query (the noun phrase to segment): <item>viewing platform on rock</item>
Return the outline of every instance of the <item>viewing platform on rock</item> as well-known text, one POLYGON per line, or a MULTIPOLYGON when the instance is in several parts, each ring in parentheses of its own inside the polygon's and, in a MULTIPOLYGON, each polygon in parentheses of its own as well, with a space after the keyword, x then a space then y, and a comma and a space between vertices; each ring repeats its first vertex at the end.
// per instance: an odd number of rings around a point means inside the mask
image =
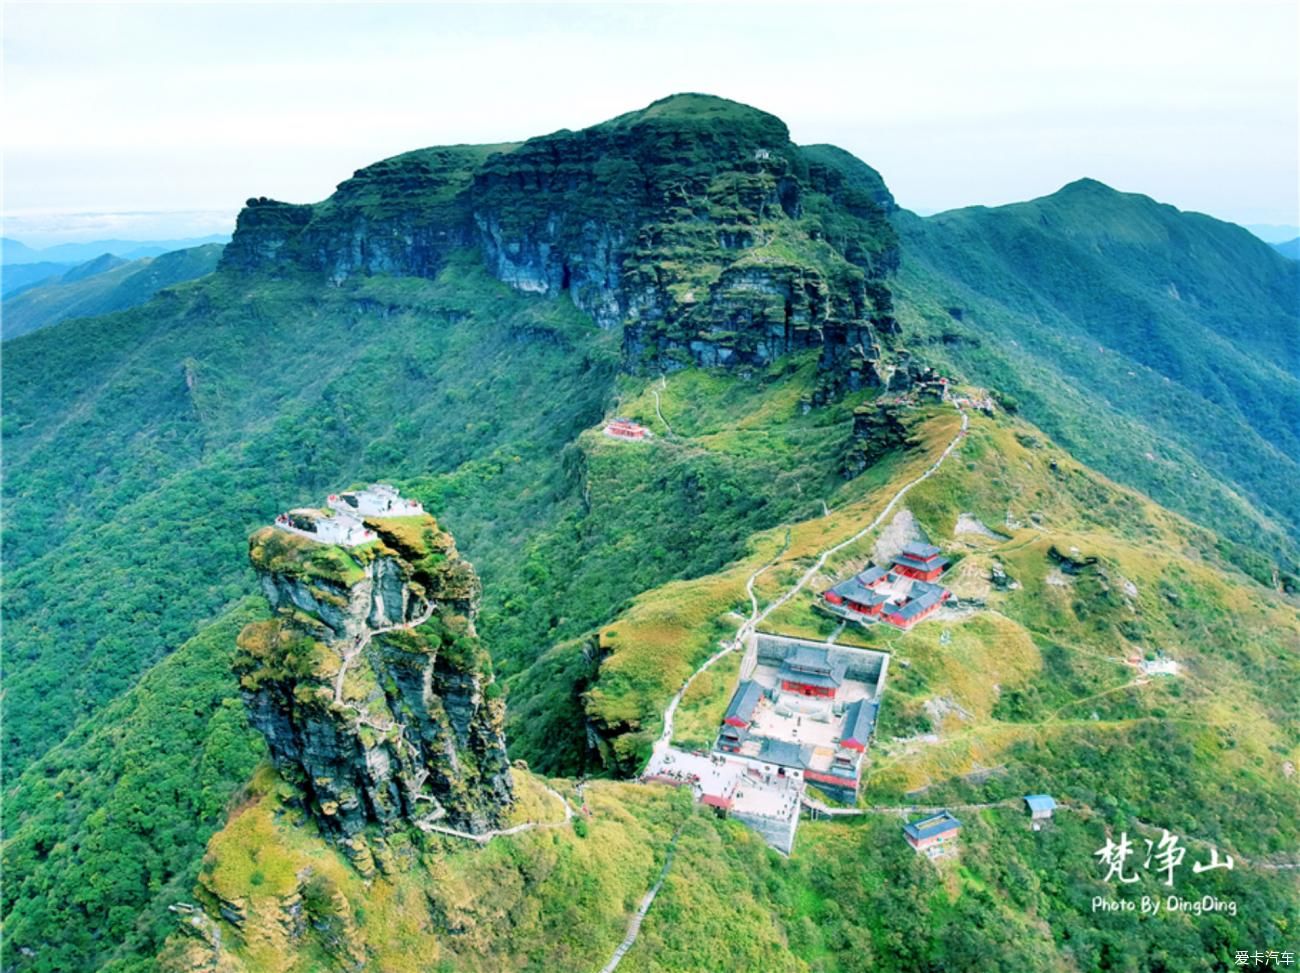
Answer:
POLYGON ((328 506, 339 513, 363 517, 391 517, 423 515, 424 509, 419 501, 401 497, 398 489, 386 484, 374 484, 362 490, 342 492, 328 496, 328 506))
POLYGON ((373 484, 365 489, 328 495, 326 508, 294 508, 276 517, 274 527, 323 544, 353 547, 376 540, 377 534, 363 522, 366 517, 378 518, 423 516, 425 512, 419 501, 400 497, 398 489, 386 484, 373 484))
POLYGON ((352 547, 374 540, 377 536, 357 518, 347 514, 313 508, 295 508, 276 517, 275 526, 284 531, 324 544, 352 547))

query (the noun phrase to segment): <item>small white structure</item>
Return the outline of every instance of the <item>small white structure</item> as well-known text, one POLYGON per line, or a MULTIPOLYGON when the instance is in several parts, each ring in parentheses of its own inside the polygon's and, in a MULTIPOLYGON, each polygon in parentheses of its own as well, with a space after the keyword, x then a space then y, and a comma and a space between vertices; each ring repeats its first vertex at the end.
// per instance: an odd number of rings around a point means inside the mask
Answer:
POLYGON ((376 535, 354 516, 336 511, 329 512, 308 508, 298 508, 276 517, 276 527, 327 545, 355 546, 375 539, 376 535))
POLYGON ((328 496, 329 507, 343 514, 364 517, 418 516, 424 513, 422 505, 416 500, 402 498, 398 490, 387 484, 373 484, 364 490, 347 492, 328 496))
POLYGON ((1175 660, 1162 656, 1152 660, 1144 660, 1139 663, 1140 670, 1146 675, 1162 675, 1177 676, 1179 671, 1179 665, 1175 660))

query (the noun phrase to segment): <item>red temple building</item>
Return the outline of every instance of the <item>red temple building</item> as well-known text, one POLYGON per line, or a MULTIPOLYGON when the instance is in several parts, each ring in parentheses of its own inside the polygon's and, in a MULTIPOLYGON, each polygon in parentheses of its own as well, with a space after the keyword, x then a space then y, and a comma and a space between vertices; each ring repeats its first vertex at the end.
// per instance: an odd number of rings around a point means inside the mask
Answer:
POLYGON ((949 593, 938 586, 929 586, 928 588, 903 602, 888 606, 882 615, 883 619, 894 626, 907 630, 939 609, 949 593))
POLYGON ((605 434, 613 437, 632 440, 643 440, 649 435, 649 431, 643 426, 626 418, 616 418, 607 425, 603 430, 605 434))
POLYGON ((862 622, 880 620, 905 630, 937 611, 951 596, 949 591, 934 582, 950 563, 934 545, 908 544, 895 559, 890 570, 874 566, 837 584, 822 593, 822 600, 835 614, 862 622))
POLYGON ((940 549, 934 545, 914 543, 908 543, 894 560, 892 570, 901 575, 927 582, 933 582, 943 573, 949 562, 947 558, 942 557, 940 549))
POLYGON ((845 668, 844 662, 832 663, 826 652, 801 646, 783 661, 778 673, 781 690, 808 696, 825 697, 833 699, 844 678, 845 668))

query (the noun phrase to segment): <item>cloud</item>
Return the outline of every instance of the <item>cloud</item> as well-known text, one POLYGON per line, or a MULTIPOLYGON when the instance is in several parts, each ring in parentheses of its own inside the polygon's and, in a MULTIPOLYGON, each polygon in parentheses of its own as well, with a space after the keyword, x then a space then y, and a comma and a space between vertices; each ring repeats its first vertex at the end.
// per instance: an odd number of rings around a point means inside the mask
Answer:
POLYGON ((38 248, 66 242, 85 242, 108 239, 137 240, 181 239, 233 232, 236 214, 234 210, 167 210, 163 211, 95 212, 23 211, 5 214, 2 234, 38 248))
POLYGON ((905 205, 933 208, 1025 198, 1086 174, 1181 205, 1244 221, 1296 222, 1297 11, 1291 2, 896 2, 852 4, 530 5, 10 5, 5 9, 6 210, 232 210, 251 194, 306 201, 322 198, 358 167, 409 148, 451 142, 494 142, 587 125, 681 90, 707 91, 754 104, 784 117, 799 142, 834 141, 878 167, 905 205))

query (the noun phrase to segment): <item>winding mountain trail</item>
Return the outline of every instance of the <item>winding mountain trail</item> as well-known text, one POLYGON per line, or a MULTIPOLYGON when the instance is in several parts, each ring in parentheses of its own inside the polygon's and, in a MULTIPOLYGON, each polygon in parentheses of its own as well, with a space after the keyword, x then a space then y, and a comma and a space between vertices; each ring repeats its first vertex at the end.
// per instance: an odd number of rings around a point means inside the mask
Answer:
POLYGON ((342 653, 342 663, 335 679, 334 694, 334 703, 342 703, 343 683, 348 667, 364 650, 374 636, 398 630, 409 630, 425 623, 432 615, 435 605, 429 601, 420 615, 409 621, 367 631, 361 634, 350 649, 345 649, 342 653))
POLYGON ((542 822, 536 821, 527 822, 502 829, 494 829, 478 834, 427 822, 419 822, 416 826, 427 833, 437 833, 472 841, 482 845, 494 838, 513 835, 533 830, 560 827, 572 823, 573 811, 568 801, 560 794, 548 785, 543 785, 544 789, 560 803, 564 811, 563 820, 542 822))
POLYGON ((801 591, 821 570, 830 557, 853 544, 878 527, 908 492, 937 472, 947 458, 966 435, 970 419, 964 410, 958 410, 961 415, 961 427, 957 434, 931 466, 921 474, 900 488, 876 517, 867 525, 845 540, 823 551, 812 565, 790 589, 743 625, 737 633, 738 640, 752 632, 754 628, 801 591))
POLYGON ((631 949, 639 935, 640 928, 649 910, 661 888, 671 866, 680 832, 680 828, 673 836, 670 842, 664 863, 657 880, 644 897, 638 909, 629 922, 627 933, 609 961, 599 973, 613 973, 626 953, 631 949))
MULTIPOLYGON (((965 410, 959 409, 962 426, 934 463, 921 474, 901 487, 872 521, 848 538, 824 550, 792 587, 765 608, 761 608, 754 587, 760 575, 773 565, 789 547, 791 536, 788 524, 785 543, 780 551, 750 574, 744 586, 752 607, 749 616, 740 624, 733 639, 694 670, 668 704, 663 714, 663 730, 655 742, 647 767, 651 766, 659 756, 671 749, 675 713, 687 690, 698 675, 744 644, 747 638, 761 622, 799 593, 822 569, 830 557, 856 542, 879 526, 909 491, 932 476, 956 448, 969 430, 969 418, 965 410)), ((632 918, 625 938, 601 973, 613 973, 623 957, 635 943, 643 920, 658 893, 670 866, 677 839, 675 834, 665 863, 658 880, 644 898, 638 911, 632 918)), ((829 813, 833 809, 819 805, 829 813)))

